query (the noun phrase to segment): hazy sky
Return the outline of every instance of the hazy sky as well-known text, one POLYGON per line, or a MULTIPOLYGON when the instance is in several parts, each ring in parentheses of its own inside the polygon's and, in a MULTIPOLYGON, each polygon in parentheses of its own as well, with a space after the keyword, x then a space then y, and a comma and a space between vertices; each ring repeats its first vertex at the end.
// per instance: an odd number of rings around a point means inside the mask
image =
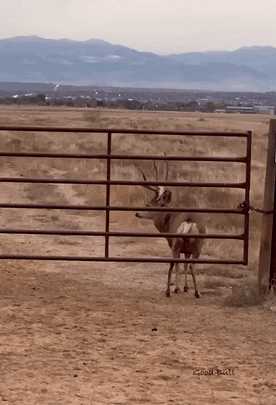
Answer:
POLYGON ((232 49, 248 45, 271 45, 276 46, 276 0, 105 0, 0 0, 0 38, 22 35, 38 35, 50 38, 61 38, 80 39, 99 38, 115 43, 123 44, 137 49, 165 53, 206 50, 232 49))

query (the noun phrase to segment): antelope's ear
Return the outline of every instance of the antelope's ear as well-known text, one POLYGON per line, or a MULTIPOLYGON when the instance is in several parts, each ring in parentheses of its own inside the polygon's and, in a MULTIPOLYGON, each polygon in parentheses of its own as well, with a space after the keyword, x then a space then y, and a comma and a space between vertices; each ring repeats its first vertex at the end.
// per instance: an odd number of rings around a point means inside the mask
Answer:
POLYGON ((168 204, 171 202, 172 195, 171 191, 166 189, 163 195, 164 201, 167 205, 168 204))

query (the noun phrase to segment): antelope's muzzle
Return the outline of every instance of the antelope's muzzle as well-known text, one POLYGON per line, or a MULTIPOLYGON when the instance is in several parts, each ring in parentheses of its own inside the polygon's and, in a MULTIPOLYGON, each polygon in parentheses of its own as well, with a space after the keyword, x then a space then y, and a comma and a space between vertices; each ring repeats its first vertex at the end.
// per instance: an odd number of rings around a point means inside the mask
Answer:
POLYGON ((138 212, 134 215, 138 218, 143 219, 151 219, 152 217, 151 213, 149 212, 138 212))

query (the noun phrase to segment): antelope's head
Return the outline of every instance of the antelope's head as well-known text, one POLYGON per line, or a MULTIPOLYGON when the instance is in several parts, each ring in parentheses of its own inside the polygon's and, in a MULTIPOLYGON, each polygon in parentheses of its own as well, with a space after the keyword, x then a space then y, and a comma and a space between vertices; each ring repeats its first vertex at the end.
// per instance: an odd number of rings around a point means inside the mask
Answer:
MULTIPOLYGON (((169 205, 171 201, 172 195, 171 191, 167 187, 163 186, 142 185, 145 189, 149 190, 154 193, 152 198, 144 206, 150 208, 161 207, 165 207, 169 205)), ((136 212, 136 217, 144 219, 155 219, 156 215, 160 215, 160 212, 156 211, 142 211, 137 213, 136 212)), ((156 182, 158 182, 158 169, 155 161, 153 162, 154 167, 156 182)), ((168 167, 168 163, 166 160, 166 171, 165 176, 163 181, 166 182, 168 181, 168 176, 169 172, 168 167)), ((144 181, 148 181, 147 180, 146 176, 142 169, 139 169, 142 175, 144 181)))

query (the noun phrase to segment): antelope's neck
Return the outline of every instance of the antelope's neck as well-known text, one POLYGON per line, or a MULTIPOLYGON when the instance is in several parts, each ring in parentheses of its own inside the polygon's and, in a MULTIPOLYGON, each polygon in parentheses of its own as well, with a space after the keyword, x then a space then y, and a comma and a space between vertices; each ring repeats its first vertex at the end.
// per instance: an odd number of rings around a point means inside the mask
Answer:
POLYGON ((158 214, 154 219, 154 224, 158 231, 162 233, 165 233, 169 231, 169 226, 170 214, 165 212, 163 213, 158 213, 158 214))

